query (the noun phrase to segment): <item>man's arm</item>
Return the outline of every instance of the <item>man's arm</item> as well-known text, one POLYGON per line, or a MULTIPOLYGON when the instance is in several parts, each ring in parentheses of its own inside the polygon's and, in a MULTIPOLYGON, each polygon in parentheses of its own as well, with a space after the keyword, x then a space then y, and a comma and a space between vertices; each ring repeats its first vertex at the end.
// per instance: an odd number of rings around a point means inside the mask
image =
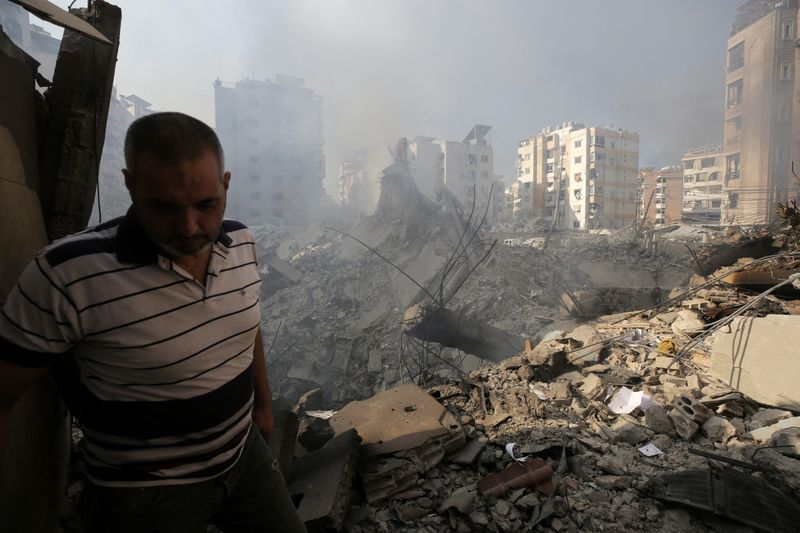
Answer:
POLYGON ((3 460, 5 452, 11 415, 17 401, 31 385, 43 377, 48 372, 50 368, 27 368, 0 361, 0 465, 3 460))
POLYGON ((259 327, 256 336, 253 354, 254 388, 254 397, 253 420, 260 430, 266 442, 268 442, 273 430, 273 421, 271 395, 266 369, 263 338, 259 327))

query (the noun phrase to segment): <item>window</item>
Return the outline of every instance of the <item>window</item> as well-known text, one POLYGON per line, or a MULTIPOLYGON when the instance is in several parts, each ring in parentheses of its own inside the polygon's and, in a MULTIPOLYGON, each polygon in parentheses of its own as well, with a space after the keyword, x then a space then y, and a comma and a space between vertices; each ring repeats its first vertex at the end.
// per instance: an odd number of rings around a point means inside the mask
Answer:
POLYGON ((531 156, 531 154, 525 154, 525 160, 528 161, 530 160, 531 156))
POLYGON ((735 208, 738 206, 738 202, 739 194, 737 193, 730 193, 728 199, 728 207, 731 208, 735 208))
POLYGON ((711 200, 711 208, 720 208, 721 206, 721 200, 711 200))
POLYGON ((693 169, 694 167, 694 160, 686 160, 688 161, 684 161, 684 169, 693 169))
POLYGON ((688 175, 684 177, 684 183, 693 183, 694 181, 694 176, 692 175, 688 175))
POLYGON ((574 176, 574 181, 579 182, 583 181, 582 180, 582 174, 580 173, 576 173, 574 176))
POLYGON ((706 168, 711 167, 715 165, 715 160, 714 156, 709 158, 703 158, 701 161, 701 168, 706 168))
POLYGON ((730 72, 738 69, 744 66, 744 41, 736 45, 728 50, 728 71, 730 72))
POLYGON ((525 169, 525 174, 529 174, 531 173, 531 169, 532 168, 528 167, 526 168, 525 169))
POLYGON ((545 155, 546 159, 550 159, 554 157, 555 153, 556 152, 552 149, 549 149, 545 151, 545 155))
POLYGON ((604 147, 605 145, 605 138, 602 136, 593 135, 591 138, 591 144, 595 146, 599 146, 604 147))
POLYGON ((476 171, 474 170, 470 170, 469 173, 469 178, 473 179, 473 181, 476 177, 476 171))
POLYGON ((574 158, 574 164, 581 164, 582 162, 582 156, 578 156, 574 158))
POLYGON ((782 37, 785 41, 786 40, 792 39, 793 29, 793 23, 790 21, 784 21, 783 26, 782 37))
POLYGON ((732 83, 727 86, 727 107, 729 108, 738 105, 742 103, 743 79, 740 79, 732 83))
POLYGON ((488 163, 489 159, 488 155, 481 155, 481 162, 486 163, 488 163))
POLYGON ((574 197, 576 200, 580 200, 582 197, 582 193, 581 189, 575 189, 574 192, 574 197))
POLYGON ((476 165, 477 163, 477 159, 475 154, 468 154, 468 161, 469 165, 476 165))
POLYGON ((720 173, 718 172, 711 172, 709 175, 708 180, 709 182, 714 181, 718 181, 720 173))
POLYGON ((576 140, 574 143, 574 147, 576 148, 580 148, 582 145, 582 140, 576 140))
POLYGON ((554 169, 554 165, 553 163, 549 163, 545 165, 545 172, 548 173, 553 173, 554 169))
POLYGON ((726 164, 728 176, 726 176, 730 179, 734 179, 739 178, 740 162, 740 154, 733 154, 727 158, 727 162, 726 164))
POLYGON ((791 79, 791 68, 790 64, 783 64, 780 68, 780 80, 782 81, 786 81, 791 79))

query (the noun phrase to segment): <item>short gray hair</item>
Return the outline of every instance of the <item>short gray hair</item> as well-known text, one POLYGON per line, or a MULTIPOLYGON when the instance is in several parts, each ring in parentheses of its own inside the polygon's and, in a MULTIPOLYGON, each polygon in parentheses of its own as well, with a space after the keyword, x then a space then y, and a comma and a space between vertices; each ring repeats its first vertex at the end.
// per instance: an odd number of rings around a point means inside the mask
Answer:
POLYGON ((200 120, 180 112, 159 112, 139 118, 132 123, 127 130, 124 146, 124 155, 127 168, 131 169, 136 157, 144 152, 148 152, 164 162, 175 163, 199 158, 207 151, 213 152, 217 158, 221 174, 224 169, 224 153, 218 137, 212 128, 200 120))

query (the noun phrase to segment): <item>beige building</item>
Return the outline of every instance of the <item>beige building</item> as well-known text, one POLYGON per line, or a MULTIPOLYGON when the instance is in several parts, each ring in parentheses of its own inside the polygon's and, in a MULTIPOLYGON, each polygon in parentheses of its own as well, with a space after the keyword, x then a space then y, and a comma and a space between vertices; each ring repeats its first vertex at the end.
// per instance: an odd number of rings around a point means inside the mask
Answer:
POLYGON ((488 221, 495 217, 495 209, 504 202, 497 200, 503 190, 502 185, 498 185, 494 172, 494 157, 490 138, 491 126, 476 124, 462 142, 450 141, 426 137, 414 137, 409 140, 409 161, 411 173, 420 191, 432 198, 440 187, 445 186, 460 202, 466 211, 470 211, 475 200, 475 211, 481 219, 488 206, 488 221), (497 191, 493 191, 496 186, 501 188, 497 191))
POLYGON ((620 228, 632 223, 636 217, 639 138, 638 134, 620 129, 607 127, 589 127, 581 123, 567 122, 556 128, 547 128, 538 135, 519 142, 517 154, 517 173, 519 198, 515 198, 515 209, 530 212, 532 216, 554 222, 557 229, 581 229, 620 228), (531 195, 520 193, 528 188, 531 195))
POLYGON ((683 194, 682 221, 687 224, 712 225, 720 225, 721 217, 721 207, 724 199, 723 188, 723 177, 725 173, 725 158, 720 144, 715 144, 688 150, 682 158, 683 174, 683 194))
POLYGON ((651 168, 642 169, 639 174, 639 194, 640 204, 638 210, 638 215, 644 226, 654 227, 658 228, 673 224, 681 221, 683 172, 680 166, 667 166, 659 169, 651 168))
POLYGON ((796 114, 793 96, 795 89, 795 73, 798 6, 797 0, 750 0, 739 7, 728 42, 727 57, 725 117, 723 150, 725 159, 721 219, 723 224, 753 225, 769 223, 774 217, 774 203, 786 201, 790 185, 790 162, 792 155, 792 116, 796 114))

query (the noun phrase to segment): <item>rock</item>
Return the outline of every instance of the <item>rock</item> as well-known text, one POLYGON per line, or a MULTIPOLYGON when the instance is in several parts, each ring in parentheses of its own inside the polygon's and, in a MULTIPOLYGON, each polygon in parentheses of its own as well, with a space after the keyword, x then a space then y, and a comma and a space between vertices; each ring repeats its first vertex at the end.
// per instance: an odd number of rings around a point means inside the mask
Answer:
POLYGON ((606 388, 601 378, 595 374, 589 374, 584 381, 579 390, 590 400, 595 400, 599 399, 605 395, 606 388))
POLYGON ((659 356, 654 359, 653 366, 656 368, 661 369, 665 369, 669 368, 672 363, 674 359, 671 357, 659 356))
POLYGON ((548 391, 548 397, 554 400, 559 401, 569 401, 572 397, 570 387, 570 383, 567 381, 557 381, 549 384, 548 391))
POLYGON ((681 413, 674 410, 668 414, 677 434, 685 440, 691 440, 699 429, 699 425, 694 422, 681 413))
POLYGON ((774 433, 770 439, 769 444, 775 447, 775 451, 787 456, 792 457, 800 458, 800 428, 795 427, 793 428, 781 429, 774 433))
POLYGON ((767 441, 771 438, 773 434, 782 429, 794 427, 800 427, 800 417, 793 417, 791 418, 787 418, 769 426, 753 430, 743 436, 743 438, 761 441, 767 441))
POLYGON ((745 425, 743 420, 739 418, 732 418, 728 420, 736 429, 736 435, 738 436, 744 434, 746 430, 745 425))
POLYGON ((322 407, 323 396, 320 388, 315 388, 303 394, 298 401, 298 406, 307 411, 319 411, 322 407))
POLYGON ((504 500, 498 500, 496 504, 494 505, 493 510, 497 515, 505 517, 509 514, 510 508, 509 504, 504 500))
POLYGON ((507 358, 499 363, 499 368, 504 371, 515 370, 519 368, 523 365, 527 363, 526 358, 520 355, 518 355, 507 358))
MULTIPOLYGON (((655 436, 652 440, 652 442, 656 447, 665 452, 669 450, 672 447, 673 441, 669 436, 664 434, 660 434, 655 436)), ((671 428, 671 422, 670 425, 671 428)))
POLYGON ((615 441, 620 442, 625 442, 634 445, 649 439, 650 433, 646 428, 623 419, 618 419, 611 428, 617 435, 615 441))
POLYGON ((753 414, 750 419, 749 426, 750 430, 758 429, 764 427, 772 425, 782 420, 792 417, 792 413, 788 411, 784 410, 770 408, 761 410, 753 414))
POLYGON ((628 474, 627 467, 633 460, 632 454, 626 454, 618 456, 613 454, 608 454, 601 457, 597 462, 597 467, 603 471, 613 475, 623 476, 628 474))
POLYGON ((702 314, 693 310, 681 310, 671 325, 672 331, 677 335, 684 333, 691 335, 701 332, 704 329, 705 323, 701 318, 702 314))
POLYGON ((631 486, 631 479, 629 476, 611 475, 601 475, 594 479, 595 484, 604 489, 613 490, 623 490, 631 486))
POLYGON ((540 501, 538 497, 535 493, 531 492, 519 498, 515 503, 515 505, 523 509, 528 510, 535 508, 540 505, 540 501))
POLYGON ((488 515, 483 512, 474 511, 474 512, 469 513, 469 517, 472 522, 477 525, 488 525, 489 521, 488 515))
POLYGON ((600 361, 603 347, 602 341, 606 338, 594 328, 587 325, 582 325, 570 332, 568 337, 579 342, 582 348, 576 350, 569 354, 568 358, 570 363, 574 364, 581 367, 593 365, 600 361))
POLYGON ((702 426, 702 432, 711 440, 715 442, 725 442, 736 435, 736 428, 727 419, 716 416, 711 416, 702 426))
POLYGON ((448 498, 443 501, 438 510, 441 514, 450 508, 454 508, 466 515, 472 508, 477 492, 477 486, 473 484, 455 490, 448 498))
POLYGON ((646 427, 657 433, 666 434, 671 435, 675 433, 673 425, 663 406, 655 404, 646 409, 644 419, 646 427))
POLYGON ((530 381, 534 376, 534 370, 532 366, 526 364, 522 366, 517 370, 517 374, 520 379, 526 382, 530 381))

